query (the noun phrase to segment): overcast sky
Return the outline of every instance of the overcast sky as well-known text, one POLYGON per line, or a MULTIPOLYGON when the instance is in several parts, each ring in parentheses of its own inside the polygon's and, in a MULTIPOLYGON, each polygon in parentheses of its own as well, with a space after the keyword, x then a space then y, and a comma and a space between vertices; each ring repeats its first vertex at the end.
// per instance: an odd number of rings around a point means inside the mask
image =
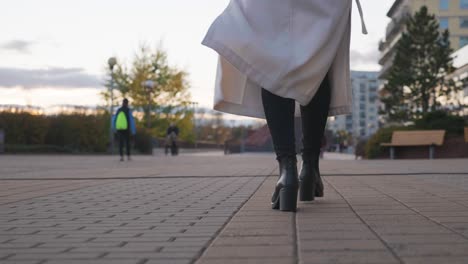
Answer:
MULTIPOLYGON (((190 76, 192 99, 205 106, 212 106, 213 90, 217 57, 214 52, 200 44, 206 30, 217 15, 221 13, 229 1, 225 0, 89 0, 72 1, 58 0, 15 0, 0 2, 0 104, 29 104, 43 106, 59 104, 96 105, 102 103, 99 93, 102 88, 104 70, 108 57, 115 56, 122 61, 129 61, 141 43, 157 46, 162 40, 164 48, 168 51, 170 64, 186 69, 190 76)), ((353 16, 352 57, 352 69, 357 70, 379 70, 377 44, 383 37, 388 20, 386 13, 394 0, 361 0, 364 9, 369 35, 365 36, 360 33, 360 22, 356 6, 353 16)), ((351 1, 349 0, 326 0, 330 1, 351 1)))

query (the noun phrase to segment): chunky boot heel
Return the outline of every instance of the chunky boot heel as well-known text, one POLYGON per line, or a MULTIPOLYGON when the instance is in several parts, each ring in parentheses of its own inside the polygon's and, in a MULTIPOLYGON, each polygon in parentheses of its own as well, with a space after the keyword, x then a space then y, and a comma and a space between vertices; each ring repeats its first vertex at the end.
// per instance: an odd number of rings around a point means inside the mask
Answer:
POLYGON ((315 196, 318 197, 324 197, 324 186, 320 175, 316 175, 318 176, 316 180, 315 192, 315 196))
POLYGON ((280 211, 284 211, 295 212, 297 208, 297 196, 298 192, 297 188, 289 187, 285 188, 282 188, 280 191, 279 207, 280 211))
POLYGON ((313 201, 315 197, 317 193, 316 184, 309 180, 302 180, 300 182, 299 197, 300 201, 313 201))
POLYGON ((297 206, 298 188, 299 187, 297 170, 296 163, 296 159, 294 155, 290 157, 285 157, 280 160, 280 178, 277 183, 271 200, 272 209, 284 211, 296 211, 297 206))
POLYGON ((317 171, 313 168, 312 163, 309 159, 304 159, 303 162, 302 167, 299 178, 300 189, 299 192, 299 197, 300 201, 313 201, 316 196, 317 192, 317 171))

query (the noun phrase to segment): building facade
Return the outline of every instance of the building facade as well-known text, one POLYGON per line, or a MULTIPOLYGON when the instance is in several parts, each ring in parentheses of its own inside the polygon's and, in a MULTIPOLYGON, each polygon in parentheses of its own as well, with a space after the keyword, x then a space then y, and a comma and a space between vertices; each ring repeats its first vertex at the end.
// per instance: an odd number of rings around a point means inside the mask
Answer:
POLYGON ((384 79, 389 69, 392 64, 395 53, 395 45, 400 38, 404 29, 404 25, 407 20, 408 16, 412 15, 423 6, 427 6, 430 13, 434 14, 439 20, 441 30, 449 29, 450 35, 450 39, 452 47, 455 51, 463 47, 468 44, 468 0, 396 0, 386 15, 392 20, 387 26, 385 39, 379 43, 379 50, 381 53, 379 64, 383 66, 378 78, 384 79))
POLYGON ((379 128, 379 123, 378 112, 380 103, 378 93, 379 82, 378 77, 378 72, 374 72, 352 71, 351 74, 353 97, 352 113, 348 115, 337 116, 329 120, 328 129, 334 132, 345 131, 352 135, 355 143, 359 139, 368 137, 374 134, 379 128))
POLYGON ((452 55, 453 61, 453 65, 456 69, 455 71, 446 77, 446 79, 453 80, 460 89, 456 94, 452 94, 451 100, 447 100, 446 98, 439 98, 439 102, 441 106, 461 116, 468 116, 468 45, 451 54, 452 55))

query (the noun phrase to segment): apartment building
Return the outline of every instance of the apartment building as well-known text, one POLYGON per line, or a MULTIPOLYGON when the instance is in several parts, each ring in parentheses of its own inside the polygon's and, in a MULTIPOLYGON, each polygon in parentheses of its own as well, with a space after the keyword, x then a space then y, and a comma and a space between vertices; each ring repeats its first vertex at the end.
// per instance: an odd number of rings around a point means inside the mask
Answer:
POLYGON ((451 35, 450 39, 452 48, 456 51, 468 44, 468 0, 396 0, 386 15, 392 20, 387 26, 385 39, 379 43, 379 50, 381 53, 379 64, 383 66, 378 77, 383 80, 392 64, 395 53, 395 45, 400 38, 404 29, 404 25, 407 20, 408 16, 413 14, 423 6, 427 6, 430 13, 433 13, 438 18, 441 30, 448 29, 451 35))
POLYGON ((374 134, 379 129, 379 121, 378 114, 380 102, 378 98, 378 89, 379 85, 378 76, 378 72, 351 71, 351 75, 353 98, 352 114, 348 115, 337 116, 329 120, 328 129, 336 132, 342 130, 349 132, 353 137, 355 139, 366 138, 374 134))

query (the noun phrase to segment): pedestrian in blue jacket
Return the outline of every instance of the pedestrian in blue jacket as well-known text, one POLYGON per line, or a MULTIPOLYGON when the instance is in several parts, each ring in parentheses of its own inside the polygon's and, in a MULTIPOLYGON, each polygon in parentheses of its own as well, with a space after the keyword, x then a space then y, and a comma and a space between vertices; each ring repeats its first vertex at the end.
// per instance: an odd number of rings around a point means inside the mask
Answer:
POLYGON ((127 159, 131 161, 130 154, 130 135, 136 135, 136 127, 132 112, 128 105, 129 103, 128 99, 125 98, 123 101, 122 106, 118 109, 116 113, 113 117, 112 126, 113 131, 118 134, 119 142, 120 161, 124 161, 123 147, 124 143, 126 147, 127 159))

